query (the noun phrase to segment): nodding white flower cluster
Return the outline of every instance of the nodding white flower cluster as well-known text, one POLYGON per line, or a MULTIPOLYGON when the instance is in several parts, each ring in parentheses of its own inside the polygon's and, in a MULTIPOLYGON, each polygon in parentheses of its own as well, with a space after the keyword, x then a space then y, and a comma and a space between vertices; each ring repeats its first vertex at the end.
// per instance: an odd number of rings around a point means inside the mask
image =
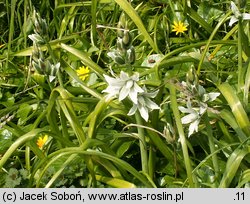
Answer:
POLYGON ((188 137, 192 135, 194 132, 198 132, 198 126, 204 113, 207 111, 208 107, 207 103, 215 100, 220 94, 220 93, 215 92, 207 93, 203 86, 199 85, 198 82, 198 78, 194 70, 194 69, 191 68, 189 72, 187 74, 187 82, 182 82, 182 86, 187 90, 189 91, 189 97, 187 100, 187 108, 183 107, 184 106, 179 106, 179 110, 183 113, 188 115, 183 116, 181 119, 182 124, 190 124, 189 126, 188 137), (191 97, 193 99, 192 103, 196 105, 193 108, 191 101, 191 97))
POLYGON ((47 43, 49 38, 48 31, 48 26, 45 20, 41 18, 41 16, 34 10, 33 14, 33 18, 32 18, 34 26, 34 34, 32 34, 28 36, 33 42, 33 47, 31 64, 33 67, 38 73, 38 74, 45 75, 48 77, 49 82, 51 82, 56 79, 56 73, 57 75, 59 68, 60 70, 60 62, 55 63, 50 60, 45 58, 44 54, 41 48, 41 46, 47 43))
POLYGON ((179 106, 179 110, 183 113, 185 113, 189 114, 181 118, 182 125, 183 124, 189 124, 190 122, 189 128, 188 137, 192 135, 194 132, 198 132, 198 126, 200 122, 202 116, 205 112, 206 111, 206 107, 201 106, 196 108, 192 107, 190 100, 187 103, 187 108, 183 107, 184 106, 179 106))
POLYGON ((132 45, 133 37, 131 33, 128 28, 128 23, 126 19, 124 12, 121 16, 117 26, 117 36, 118 34, 117 43, 117 49, 114 49, 107 53, 108 56, 116 63, 120 65, 132 65, 135 61, 135 50, 133 46, 132 45))
POLYGON ((137 83, 139 80, 139 73, 135 73, 131 76, 130 76, 126 73, 122 71, 121 70, 120 77, 115 78, 105 75, 104 76, 107 82, 108 82, 108 87, 102 92, 108 93, 108 97, 118 97, 119 102, 126 98, 130 99, 132 101, 133 105, 128 114, 128 115, 132 115, 136 113, 137 109, 145 121, 148 121, 149 115, 149 111, 151 111, 155 109, 160 109, 158 108, 160 107, 149 98, 153 98, 157 95, 158 91, 152 93, 148 93, 146 87, 141 88, 137 83))
POLYGON ((244 20, 250 20, 250 14, 248 13, 241 13, 233 1, 231 1, 231 9, 233 13, 233 16, 231 16, 229 24, 229 26, 232 26, 233 24, 241 19, 244 20))

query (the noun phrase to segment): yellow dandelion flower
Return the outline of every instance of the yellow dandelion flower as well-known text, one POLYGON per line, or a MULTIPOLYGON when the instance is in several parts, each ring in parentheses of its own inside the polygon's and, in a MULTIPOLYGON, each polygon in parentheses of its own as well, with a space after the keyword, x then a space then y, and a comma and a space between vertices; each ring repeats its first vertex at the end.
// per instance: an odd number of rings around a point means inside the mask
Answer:
POLYGON ((183 32, 187 31, 187 27, 188 26, 184 25, 184 23, 180 21, 178 22, 174 21, 174 23, 173 27, 172 32, 176 32, 176 36, 177 35, 180 33, 185 33, 183 32))
POLYGON ((88 67, 87 67, 81 66, 83 67, 78 67, 80 68, 76 70, 77 74, 80 79, 84 81, 89 75, 89 73, 90 71, 88 67))
POLYGON ((42 148, 48 139, 48 135, 44 135, 44 137, 39 137, 36 144, 37 144, 40 149, 42 148))

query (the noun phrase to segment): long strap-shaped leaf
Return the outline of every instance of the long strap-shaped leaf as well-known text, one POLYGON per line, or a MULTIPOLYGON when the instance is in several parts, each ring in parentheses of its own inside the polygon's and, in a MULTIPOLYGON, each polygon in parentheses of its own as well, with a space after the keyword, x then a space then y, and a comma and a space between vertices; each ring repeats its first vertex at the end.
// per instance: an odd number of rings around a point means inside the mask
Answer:
POLYGON ((138 14, 135 10, 127 0, 115 0, 115 1, 123 10, 123 11, 127 13, 127 14, 131 19, 135 23, 139 30, 148 42, 150 45, 154 50, 154 51, 158 52, 157 46, 154 43, 154 42, 148 33, 141 19, 138 14))
POLYGON ((5 153, 3 157, 0 160, 0 168, 2 168, 7 161, 11 156, 20 146, 24 144, 24 143, 29 141, 35 137, 40 133, 44 131, 44 129, 40 128, 42 129, 34 129, 27 133, 19 137, 9 148, 5 153))
POLYGON ((237 148, 231 155, 228 160, 227 163, 225 171, 219 187, 221 188, 225 188, 229 187, 230 184, 233 179, 234 178, 237 171, 242 161, 246 155, 250 153, 250 148, 237 148))
POLYGON ((241 102, 236 94, 234 90, 228 83, 224 83, 219 86, 218 87, 221 92, 227 101, 237 122, 239 126, 244 132, 246 135, 250 135, 250 124, 249 119, 245 111, 241 102))
POLYGON ((88 55, 84 52, 72 47, 62 43, 61 46, 61 48, 69 52, 77 57, 81 60, 82 60, 85 65, 86 66, 87 66, 91 69, 98 75, 99 75, 99 77, 103 79, 103 74, 106 74, 106 72, 98 65, 90 59, 88 55))

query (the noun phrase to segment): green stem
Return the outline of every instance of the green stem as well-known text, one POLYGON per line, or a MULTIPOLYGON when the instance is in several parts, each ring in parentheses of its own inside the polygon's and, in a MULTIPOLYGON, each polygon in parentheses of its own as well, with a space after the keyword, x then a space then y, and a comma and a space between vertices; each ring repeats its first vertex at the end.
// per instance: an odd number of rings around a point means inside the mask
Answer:
POLYGON ((184 161, 186 169, 187 175, 189 182, 189 187, 193 188, 194 187, 194 183, 192 175, 192 169, 191 162, 189 156, 187 144, 186 139, 181 121, 180 113, 179 113, 177 101, 176 94, 176 89, 174 85, 173 84, 169 84, 170 96, 171 107, 173 112, 177 128, 179 135, 183 153, 184 161))
POLYGON ((148 164, 149 168, 148 166, 149 170, 149 176, 152 180, 154 177, 155 164, 156 158, 156 153, 155 153, 153 145, 151 143, 149 151, 149 160, 148 164))
MULTIPOLYGON (((138 131, 139 143, 140 147, 141 159, 142 171, 143 171, 148 174, 149 173, 148 168, 148 158, 147 147, 145 139, 144 129, 141 127, 137 127, 138 131)), ((143 126, 143 122, 141 117, 139 113, 137 111, 135 115, 135 116, 137 124, 141 126, 143 126)))
MULTIPOLYGON (((215 173, 215 176, 217 180, 219 175, 219 171, 218 158, 216 153, 215 153, 216 151, 214 141, 212 130, 212 129, 211 125, 209 121, 208 115, 206 112, 204 115, 206 128, 208 136, 209 145, 211 154, 212 154, 212 160, 215 173)), ((214 187, 216 187, 215 185, 214 187)))
POLYGON ((30 147, 28 146, 26 146, 25 151, 25 156, 26 170, 28 170, 28 171, 30 175, 30 171, 31 167, 30 162, 31 158, 30 157, 30 147))

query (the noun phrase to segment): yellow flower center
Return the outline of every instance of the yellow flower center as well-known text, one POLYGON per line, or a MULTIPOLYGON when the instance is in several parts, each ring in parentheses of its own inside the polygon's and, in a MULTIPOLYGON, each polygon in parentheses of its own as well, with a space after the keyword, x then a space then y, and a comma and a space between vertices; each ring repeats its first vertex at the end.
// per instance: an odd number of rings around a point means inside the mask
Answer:
POLYGON ((40 149, 42 148, 48 139, 48 135, 44 135, 44 137, 39 137, 36 144, 37 144, 40 149))
POLYGON ((87 67, 81 66, 83 67, 78 67, 80 68, 76 70, 77 74, 80 79, 84 81, 89 75, 89 73, 90 71, 88 67, 87 67))
POLYGON ((178 22, 174 21, 174 25, 171 27, 173 27, 172 32, 176 32, 176 36, 177 35, 180 33, 185 33, 183 32, 187 31, 187 27, 188 26, 184 25, 184 23, 180 21, 178 22))

